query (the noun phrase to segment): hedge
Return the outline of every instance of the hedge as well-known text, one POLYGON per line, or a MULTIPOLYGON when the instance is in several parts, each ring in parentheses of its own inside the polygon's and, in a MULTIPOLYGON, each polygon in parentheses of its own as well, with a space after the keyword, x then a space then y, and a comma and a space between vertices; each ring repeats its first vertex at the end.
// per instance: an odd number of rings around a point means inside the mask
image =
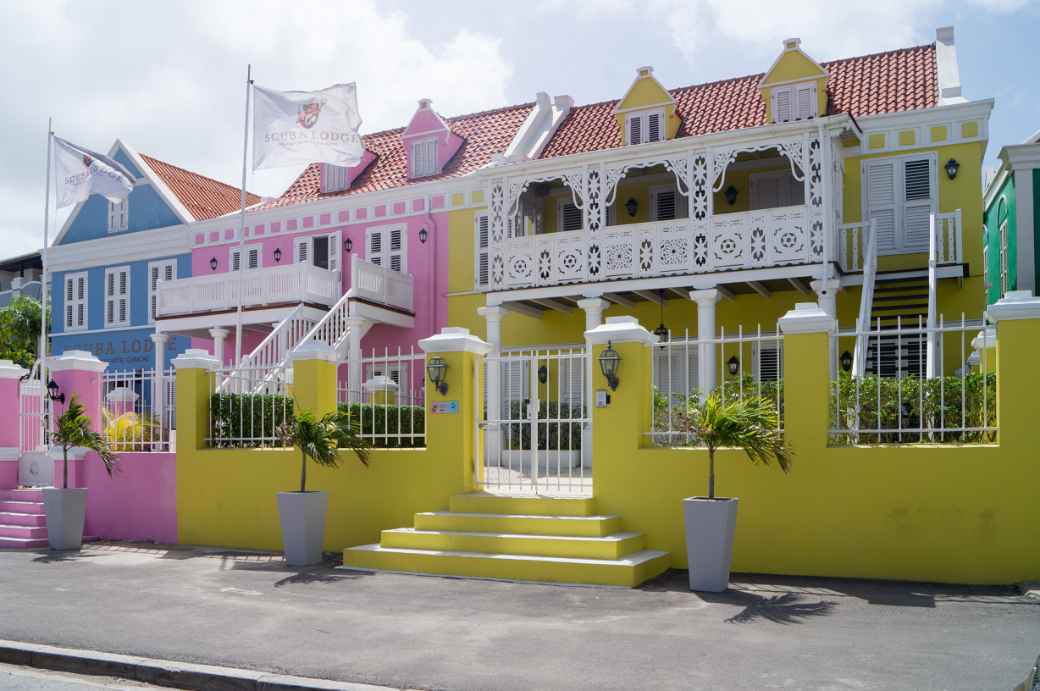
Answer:
POLYGON ((418 406, 350 403, 338 405, 338 413, 352 423, 360 423, 361 436, 369 440, 373 448, 414 448, 425 447, 425 408, 418 406), (400 438, 398 434, 413 434, 422 436, 400 438))
MULTIPOLYGON (((539 401, 538 421, 537 426, 537 450, 580 450, 585 409, 581 406, 553 401, 539 401)), ((531 450, 530 426, 528 419, 525 401, 510 401, 510 422, 503 421, 500 426, 503 436, 505 447, 510 450, 531 450)))

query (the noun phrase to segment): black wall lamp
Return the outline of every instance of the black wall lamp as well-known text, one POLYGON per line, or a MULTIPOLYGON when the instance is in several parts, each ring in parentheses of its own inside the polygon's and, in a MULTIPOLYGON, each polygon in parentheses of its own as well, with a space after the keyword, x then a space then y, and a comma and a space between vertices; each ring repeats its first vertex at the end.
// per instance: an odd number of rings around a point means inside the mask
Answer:
POLYGON ((65 403, 65 394, 59 391, 59 386, 54 379, 50 379, 47 385, 48 395, 49 400, 63 404, 65 403))
POLYGON ((209 265, 212 271, 216 271, 218 267, 219 263, 216 257, 212 257, 209 262, 209 265))
POLYGON ((547 383, 548 377, 548 369, 545 365, 541 365, 538 369, 537 373, 539 382, 543 384, 547 383))
POLYGON ((732 184, 725 189, 724 194, 725 198, 730 206, 734 205, 737 199, 738 191, 732 184))
POLYGON ((950 180, 954 180, 956 178, 960 165, 956 159, 950 158, 945 165, 945 171, 947 175, 950 180))
POLYGON ((353 243, 351 238, 348 237, 345 242, 344 248, 345 247, 345 252, 352 252, 353 247, 353 243))
POLYGON ((425 228, 421 228, 418 234, 418 236, 420 243, 425 244, 427 240, 428 236, 428 232, 425 228))
POLYGON ((625 207, 627 212, 630 217, 634 217, 637 213, 638 209, 638 203, 635 199, 630 197, 625 203, 625 207))
POLYGON ((730 375, 736 375, 739 369, 740 363, 739 359, 735 355, 728 358, 727 365, 728 371, 730 375))
POLYGON ((441 395, 445 395, 448 390, 448 386, 445 380, 448 366, 444 359, 439 356, 433 356, 427 364, 427 372, 430 380, 441 395))
POLYGON ((847 373, 851 370, 853 362, 853 357, 851 353, 846 349, 840 356, 840 365, 843 371, 847 373))
POLYGON ((620 366, 621 358, 620 354, 612 348, 612 344, 608 341, 607 348, 600 353, 598 360, 602 374, 606 378, 611 390, 616 390, 619 384, 618 370, 620 366))
POLYGON ((282 252, 281 248, 276 248, 273 253, 273 257, 276 263, 280 263, 282 256, 282 252))

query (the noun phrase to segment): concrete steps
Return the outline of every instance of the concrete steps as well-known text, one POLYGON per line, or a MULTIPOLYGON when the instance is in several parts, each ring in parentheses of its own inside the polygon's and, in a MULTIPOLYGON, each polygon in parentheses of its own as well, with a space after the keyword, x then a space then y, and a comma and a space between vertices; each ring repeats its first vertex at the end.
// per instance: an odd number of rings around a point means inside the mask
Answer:
POLYGON ((671 562, 667 552, 645 549, 645 537, 639 533, 622 531, 618 515, 597 515, 592 498, 504 497, 479 493, 451 496, 448 511, 417 512, 413 527, 382 530, 380 543, 344 549, 344 567, 351 568, 517 580, 626 586, 634 587, 666 570, 671 562))
POLYGON ((45 510, 42 489, 14 489, 0 490, 0 548, 29 549, 44 548, 48 546, 45 510))

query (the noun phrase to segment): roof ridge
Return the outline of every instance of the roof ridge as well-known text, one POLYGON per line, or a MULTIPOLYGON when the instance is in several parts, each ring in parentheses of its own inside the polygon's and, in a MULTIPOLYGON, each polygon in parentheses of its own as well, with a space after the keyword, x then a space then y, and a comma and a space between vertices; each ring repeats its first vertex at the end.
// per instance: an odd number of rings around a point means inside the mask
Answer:
MULTIPOLYGON (((441 117, 450 123, 460 120, 481 116, 485 116, 497 114, 502 112, 535 106, 535 102, 529 101, 521 103, 508 105, 490 109, 457 115, 441 117)), ((403 132, 407 129, 407 125, 405 125, 362 134, 362 138, 382 136, 399 132, 403 132)))
MULTIPOLYGON (((232 190, 241 192, 241 188, 201 173, 196 172, 143 153, 144 152, 138 152, 141 157, 149 164, 153 161, 177 170, 206 180, 217 184, 232 190)), ((255 196, 259 199, 262 196, 246 190, 247 195, 255 196)))

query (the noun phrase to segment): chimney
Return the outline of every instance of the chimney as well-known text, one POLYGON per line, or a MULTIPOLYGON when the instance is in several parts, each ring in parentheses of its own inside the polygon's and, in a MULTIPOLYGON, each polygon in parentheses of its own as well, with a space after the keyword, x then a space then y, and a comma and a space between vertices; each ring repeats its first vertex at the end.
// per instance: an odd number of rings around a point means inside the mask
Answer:
POLYGON ((794 38, 783 39, 783 47, 784 51, 791 51, 800 49, 801 39, 796 37, 794 38))

